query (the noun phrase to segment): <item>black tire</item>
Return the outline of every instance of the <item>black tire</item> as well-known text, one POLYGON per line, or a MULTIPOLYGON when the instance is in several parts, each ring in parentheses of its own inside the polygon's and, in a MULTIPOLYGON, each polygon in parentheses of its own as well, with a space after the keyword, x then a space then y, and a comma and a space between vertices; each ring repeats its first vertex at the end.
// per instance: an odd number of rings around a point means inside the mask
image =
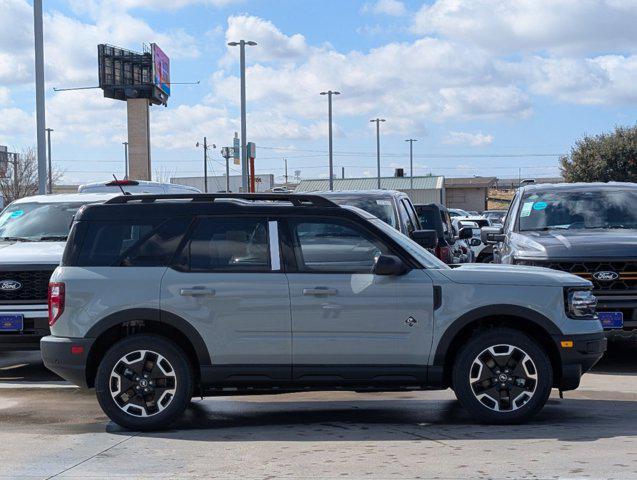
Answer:
POLYGON ((454 362, 452 376, 452 385, 457 398, 466 410, 479 422, 490 424, 513 424, 525 422, 539 412, 549 398, 553 382, 553 372, 550 360, 546 352, 534 339, 519 331, 509 328, 499 327, 483 331, 473 336, 462 346, 454 362), (510 347, 511 354, 507 356, 505 352, 510 347))
POLYGON ((95 388, 98 401, 102 409, 111 420, 124 428, 140 431, 149 431, 167 428, 182 415, 192 397, 193 383, 193 371, 187 356, 179 346, 162 336, 150 334, 136 334, 119 340, 109 349, 99 364, 95 381, 95 388), (143 397, 139 390, 147 387, 152 391, 143 397), (144 384, 140 384, 141 378, 146 373, 148 379, 144 384), (131 358, 135 363, 126 364, 131 358), (147 370, 148 365, 152 365, 152 370, 147 370), (143 355, 140 351, 148 351, 143 355), (117 373, 116 367, 122 374, 117 373), (128 370, 121 371, 128 366, 128 370), (123 408, 131 410, 125 412, 123 408), (125 405, 120 406, 118 401, 125 405), (126 390, 118 395, 121 390, 126 390))

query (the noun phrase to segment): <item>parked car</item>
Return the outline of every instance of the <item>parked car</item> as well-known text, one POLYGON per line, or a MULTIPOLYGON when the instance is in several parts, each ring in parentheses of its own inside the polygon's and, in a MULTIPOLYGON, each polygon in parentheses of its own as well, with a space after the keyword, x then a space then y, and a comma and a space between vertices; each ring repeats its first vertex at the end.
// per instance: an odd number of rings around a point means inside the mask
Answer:
POLYGON ((500 263, 542 266, 575 274, 592 282, 599 302, 599 317, 609 334, 637 337, 637 208, 637 183, 583 183, 582 184, 526 185, 520 188, 515 196, 508 213, 503 227, 483 229, 485 239, 497 245, 495 261, 500 263))
POLYGON ((166 428, 181 415, 193 396, 331 389, 376 391, 452 387, 463 406, 478 420, 493 423, 517 423, 531 418, 547 402, 552 386, 564 390, 577 388, 581 376, 601 357, 607 343, 595 314, 590 282, 576 276, 546 269, 479 265, 464 265, 451 269, 405 235, 378 218, 356 207, 341 207, 322 196, 271 194, 182 196, 177 200, 148 196, 120 196, 104 204, 85 207, 76 216, 61 266, 55 270, 49 288, 49 309, 52 334, 41 341, 45 366, 79 386, 94 387, 100 406, 115 423, 137 431, 166 428))
POLYGON ((38 349, 40 345, 40 339, 49 333, 47 305, 47 293, 49 278, 60 262, 73 217, 81 206, 110 199, 114 195, 104 194, 64 194, 26 197, 12 202, 0 214, 0 351, 38 349))
POLYGON ((362 191, 339 191, 317 192, 312 193, 324 197, 337 204, 357 207, 375 216, 425 247, 435 249, 437 236, 432 230, 423 230, 413 204, 408 195, 403 192, 391 190, 364 190, 362 191))
POLYGON ((493 263, 493 245, 489 244, 485 244, 482 240, 481 231, 484 226, 489 226, 488 220, 484 219, 478 219, 470 220, 469 218, 455 217, 452 221, 454 228, 458 229, 465 228, 470 228, 473 236, 467 240, 474 254, 475 261, 479 263, 493 263))
POLYGON ((201 191, 195 187, 177 184, 137 180, 122 179, 103 182, 97 182, 80 185, 78 188, 78 193, 113 193, 120 194, 122 191, 128 194, 139 194, 143 193, 150 194, 184 194, 201 193, 201 191))
POLYGON ((438 242, 434 252, 439 259, 448 264, 466 263, 472 261, 472 255, 468 244, 465 247, 467 251, 463 251, 462 244, 470 235, 471 231, 462 231, 454 229, 448 210, 444 205, 435 203, 427 204, 415 205, 415 209, 421 224, 423 228, 436 231, 438 242))
POLYGON ((490 222, 491 226, 501 226, 504 222, 504 218, 506 214, 507 210, 488 210, 481 213, 490 222))
POLYGON ((452 218, 455 217, 468 217, 472 215, 468 212, 464 210, 455 208, 449 208, 448 210, 449 214, 452 218))

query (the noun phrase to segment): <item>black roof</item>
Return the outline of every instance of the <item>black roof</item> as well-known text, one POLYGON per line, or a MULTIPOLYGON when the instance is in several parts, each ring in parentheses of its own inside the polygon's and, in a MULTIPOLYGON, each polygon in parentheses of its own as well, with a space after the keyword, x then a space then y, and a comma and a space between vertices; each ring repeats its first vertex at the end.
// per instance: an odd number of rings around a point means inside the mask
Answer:
POLYGON ((309 215, 332 214, 361 217, 350 209, 345 209, 325 198, 317 195, 268 193, 262 194, 221 194, 181 194, 159 195, 124 195, 113 198, 104 203, 88 205, 81 208, 76 215, 77 221, 98 220, 126 220, 142 218, 165 218, 183 215, 200 215, 223 214, 242 215, 254 213, 261 215, 309 215))

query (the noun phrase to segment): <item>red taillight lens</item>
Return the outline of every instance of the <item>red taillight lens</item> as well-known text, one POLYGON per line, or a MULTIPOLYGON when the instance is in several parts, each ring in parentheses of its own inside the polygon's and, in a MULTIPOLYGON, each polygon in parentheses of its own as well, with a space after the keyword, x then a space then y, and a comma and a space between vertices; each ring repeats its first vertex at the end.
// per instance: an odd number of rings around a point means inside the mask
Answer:
POLYGON ((48 297, 49 319, 49 326, 53 326, 64 311, 65 301, 65 284, 58 282, 49 282, 48 297))
POLYGON ((437 246, 435 249, 435 254, 437 258, 444 262, 448 264, 452 263, 452 260, 451 251, 450 247, 444 246, 446 247, 437 246))

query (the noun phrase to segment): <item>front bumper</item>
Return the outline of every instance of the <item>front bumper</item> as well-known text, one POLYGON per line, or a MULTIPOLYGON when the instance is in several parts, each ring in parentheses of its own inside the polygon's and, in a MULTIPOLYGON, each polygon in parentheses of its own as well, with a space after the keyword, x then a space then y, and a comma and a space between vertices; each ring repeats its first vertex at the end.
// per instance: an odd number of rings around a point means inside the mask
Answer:
POLYGON ((24 306, 19 305, 13 306, 2 305, 0 308, 0 314, 20 314, 24 316, 24 322, 23 331, 19 332, 0 332, 0 351, 36 350, 40 348, 40 342, 41 338, 49 334, 50 330, 48 323, 48 313, 47 306, 34 305, 24 306))
POLYGON ((84 388, 88 388, 86 374, 86 369, 88 354, 95 339, 54 337, 50 335, 41 339, 40 346, 45 367, 74 384, 84 388))
POLYGON ((556 387, 563 391, 572 390, 578 388, 581 376, 588 371, 600 360, 607 348, 607 341, 604 332, 590 334, 568 335, 554 335, 553 338, 556 343, 560 355, 561 365, 561 375, 556 380, 556 387), (563 346, 563 342, 572 342, 572 347, 563 346))

